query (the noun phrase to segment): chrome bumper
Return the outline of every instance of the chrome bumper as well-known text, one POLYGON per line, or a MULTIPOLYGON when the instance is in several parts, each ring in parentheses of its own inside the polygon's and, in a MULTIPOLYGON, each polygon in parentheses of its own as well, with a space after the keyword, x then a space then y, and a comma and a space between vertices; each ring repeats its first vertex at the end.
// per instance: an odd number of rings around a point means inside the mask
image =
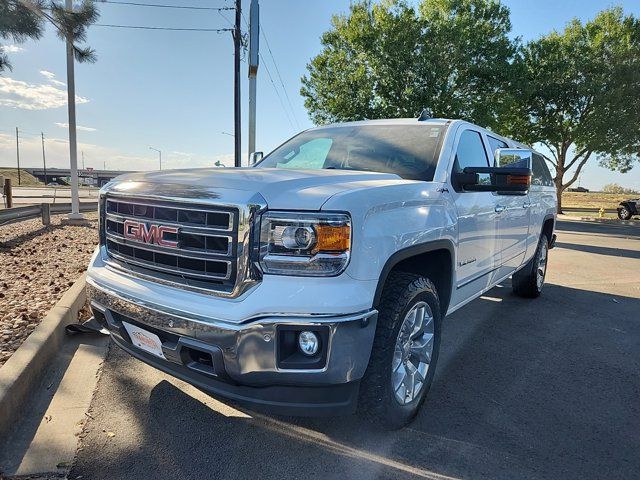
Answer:
POLYGON ((371 310, 343 316, 285 315, 271 315, 254 319, 242 324, 231 324, 218 319, 191 318, 181 313, 154 305, 144 304, 127 297, 125 293, 108 290, 89 279, 87 285, 87 295, 94 311, 101 312, 107 327, 116 343, 143 360, 171 373, 180 370, 183 379, 185 369, 192 371, 194 378, 185 379, 199 386, 209 378, 216 382, 226 382, 255 387, 276 385, 293 386, 303 385, 312 386, 344 384, 361 380, 368 364, 376 328, 377 310, 371 310), (318 369, 284 369, 278 367, 278 326, 321 326, 329 329, 328 351, 325 365, 318 369), (137 355, 122 327, 123 319, 166 334, 162 347, 167 360, 157 359, 153 362, 147 360, 145 355, 137 355), (210 370, 189 362, 180 350, 189 348, 204 349, 212 355, 214 367, 210 370))

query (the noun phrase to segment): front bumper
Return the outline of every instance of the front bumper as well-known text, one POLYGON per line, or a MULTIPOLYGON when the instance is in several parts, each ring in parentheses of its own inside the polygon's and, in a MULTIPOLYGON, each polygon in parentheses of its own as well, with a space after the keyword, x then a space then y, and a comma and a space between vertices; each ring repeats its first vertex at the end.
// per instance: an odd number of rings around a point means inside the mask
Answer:
POLYGON ((87 293, 95 315, 109 331, 115 343, 134 356, 155 367, 188 382, 209 393, 231 399, 255 408, 281 414, 320 415, 333 415, 353 412, 356 406, 359 383, 368 364, 376 326, 377 312, 373 310, 340 316, 267 316, 239 324, 232 324, 213 318, 206 320, 129 298, 126 293, 109 290, 88 278, 87 293), (327 329, 328 333, 326 362, 319 368, 281 368, 278 361, 279 329, 292 326, 327 329), (163 352, 166 360, 143 351, 133 345, 123 325, 123 321, 137 325, 158 335, 161 339, 163 352), (206 361, 199 361, 200 355, 193 352, 201 352, 206 361))

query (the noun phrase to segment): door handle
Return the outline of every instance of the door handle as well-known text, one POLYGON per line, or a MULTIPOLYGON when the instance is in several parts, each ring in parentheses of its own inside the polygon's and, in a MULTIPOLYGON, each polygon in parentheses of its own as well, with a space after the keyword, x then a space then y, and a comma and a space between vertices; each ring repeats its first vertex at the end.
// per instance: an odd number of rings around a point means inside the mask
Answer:
POLYGON ((531 203, 524 203, 523 206, 524 209, 531 207, 531 203))
POLYGON ((505 206, 501 205, 497 204, 499 205, 496 205, 494 210, 495 210, 496 213, 500 213, 504 211, 506 208, 505 206))

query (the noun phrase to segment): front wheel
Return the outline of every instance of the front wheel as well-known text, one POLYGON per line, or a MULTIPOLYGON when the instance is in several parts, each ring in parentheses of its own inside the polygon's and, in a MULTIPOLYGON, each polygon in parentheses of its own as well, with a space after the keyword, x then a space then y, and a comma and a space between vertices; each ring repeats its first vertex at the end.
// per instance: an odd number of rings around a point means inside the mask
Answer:
POLYGON ((428 279, 416 274, 400 272, 392 272, 388 278, 382 295, 373 347, 369 363, 361 384, 360 397, 360 406, 373 421, 388 429, 402 428, 414 418, 425 399, 432 382, 439 351, 441 316, 439 298, 434 284, 428 279))
POLYGON ((542 234, 535 254, 528 264, 521 270, 515 273, 512 278, 512 285, 514 293, 522 297, 533 298, 540 296, 545 280, 547 268, 549 241, 547 235, 542 234))
POLYGON ((630 211, 625 207, 619 207, 618 210, 618 215, 619 219, 624 220, 629 220, 632 216, 630 211))

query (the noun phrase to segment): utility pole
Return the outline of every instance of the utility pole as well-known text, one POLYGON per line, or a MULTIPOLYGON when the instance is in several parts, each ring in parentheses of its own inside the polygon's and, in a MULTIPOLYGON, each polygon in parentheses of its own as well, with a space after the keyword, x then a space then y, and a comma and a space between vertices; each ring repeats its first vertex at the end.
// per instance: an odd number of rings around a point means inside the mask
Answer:
POLYGON ((18 185, 21 185, 21 178, 20 165, 19 144, 19 134, 18 127, 16 127, 16 147, 17 163, 18 181, 18 185))
POLYGON ((158 152, 159 156, 159 170, 162 170, 162 154, 161 150, 155 148, 150 146, 149 149, 153 150, 157 152, 158 152))
POLYGON ((44 169, 45 187, 48 183, 47 178, 47 176, 46 160, 45 153, 44 134, 41 131, 42 147, 42 151, 43 165, 44 169))
POLYGON ((85 170, 85 166, 84 153, 85 152, 81 151, 82 165, 82 170, 85 170))
POLYGON ((249 65, 248 69, 249 83, 249 120, 248 149, 249 155, 256 151, 255 141, 256 131, 256 94, 257 74, 259 62, 259 5, 258 0, 251 0, 250 11, 249 36, 249 65))
POLYGON ((235 145, 235 167, 241 167, 241 129, 240 78, 240 66, 241 34, 241 0, 235 0, 235 26, 233 34, 234 42, 234 123, 235 145))
MULTIPOLYGON (((77 159, 76 119, 75 98, 74 52, 72 33, 66 31, 66 45, 67 55, 66 59, 67 65, 67 83, 69 136, 70 152, 71 188, 72 210, 68 217, 71 220, 84 220, 84 216, 79 211, 79 195, 78 182, 77 159)), ((65 8, 68 14, 73 11, 73 0, 65 0, 65 8)))

